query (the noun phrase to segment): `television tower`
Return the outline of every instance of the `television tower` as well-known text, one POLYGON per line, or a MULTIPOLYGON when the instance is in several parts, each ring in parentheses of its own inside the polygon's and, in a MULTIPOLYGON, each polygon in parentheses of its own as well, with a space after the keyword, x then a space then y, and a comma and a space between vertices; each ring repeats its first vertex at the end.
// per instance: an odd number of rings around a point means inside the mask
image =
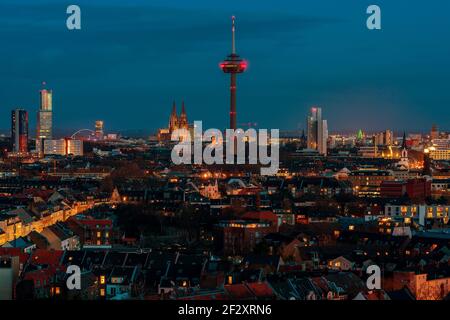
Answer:
POLYGON ((233 15, 232 20, 232 50, 230 55, 228 55, 226 59, 220 63, 220 67, 224 73, 230 74, 231 81, 230 82, 230 129, 237 129, 236 124, 237 124, 236 117, 236 86, 237 74, 242 73, 246 70, 247 66, 247 62, 239 57, 236 53, 235 40, 235 18, 233 15))

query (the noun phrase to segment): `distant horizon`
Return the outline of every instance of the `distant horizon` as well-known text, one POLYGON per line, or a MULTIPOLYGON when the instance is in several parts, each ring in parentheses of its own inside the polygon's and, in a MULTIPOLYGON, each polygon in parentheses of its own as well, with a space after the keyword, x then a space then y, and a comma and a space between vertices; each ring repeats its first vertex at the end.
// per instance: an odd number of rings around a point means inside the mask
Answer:
MULTIPOLYGON (((361 129, 364 133, 369 135, 378 133, 382 132, 386 130, 391 130, 396 138, 402 138, 404 130, 397 130, 388 128, 383 130, 364 130, 364 128, 359 128, 355 129, 329 131, 329 135, 350 135, 355 134, 361 129)), ((143 136, 147 136, 156 135, 158 130, 162 128, 148 129, 140 128, 132 129, 111 129, 105 128, 105 135, 110 134, 142 134, 143 136)), ((83 128, 71 129, 67 128, 63 129, 58 128, 54 128, 54 136, 57 138, 66 137, 71 135, 77 131, 81 129, 89 129, 94 130, 93 125, 92 128, 83 128)), ((302 133, 303 129, 294 129, 272 128, 266 128, 269 129, 279 129, 281 133, 297 132, 298 134, 302 133)), ((430 133, 430 130, 426 131, 416 130, 409 131, 405 131, 407 135, 412 134, 419 134, 426 135, 430 133)), ((12 129, 0 129, 0 135, 9 136, 12 129)), ((29 132, 32 132, 29 135, 29 139, 34 139, 35 135, 34 133, 37 128, 29 127, 29 132)), ((246 130, 249 128, 247 127, 238 127, 238 128, 246 130)), ((440 132, 446 132, 450 133, 449 131, 439 129, 440 132)), ((225 130, 227 128, 218 128, 221 130, 225 130)), ((260 127, 255 127, 253 128, 257 129, 260 127)), ((205 131, 206 127, 202 130, 205 131)), ((306 136, 306 129, 305 134, 306 136)))

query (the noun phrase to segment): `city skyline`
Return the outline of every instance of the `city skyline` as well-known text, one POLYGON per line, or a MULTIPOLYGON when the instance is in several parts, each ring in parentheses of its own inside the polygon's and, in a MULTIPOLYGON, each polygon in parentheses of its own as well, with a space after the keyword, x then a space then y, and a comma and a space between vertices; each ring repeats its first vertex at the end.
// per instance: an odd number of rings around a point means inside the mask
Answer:
MULTIPOLYGON (((449 69, 449 45, 439 40, 448 33, 442 9, 437 11, 435 2, 426 8, 410 7, 409 17, 402 12, 402 0, 394 5, 381 0, 380 5, 383 11, 383 29, 377 33, 365 29, 365 5, 354 1, 338 6, 331 3, 327 6, 303 3, 295 5, 289 1, 281 1, 298 9, 297 13, 283 5, 274 13, 267 2, 256 8, 253 2, 241 5, 238 11, 230 5, 216 5, 197 0, 198 6, 174 1, 167 4, 157 1, 151 7, 142 1, 134 0, 136 7, 97 0, 92 4, 81 0, 79 4, 83 11, 83 29, 73 33, 64 28, 64 16, 59 16, 62 6, 56 3, 35 4, 6 17, 7 9, 16 6, 11 2, 4 3, 0 21, 10 23, 0 31, 11 44, 2 50, 3 59, 1 63, 7 77, 0 79, 3 116, 0 128, 8 130, 7 112, 16 108, 22 108, 33 114, 39 107, 37 95, 43 80, 55 93, 54 128, 83 128, 99 119, 105 120, 105 130, 155 130, 164 126, 173 100, 184 100, 190 111, 189 119, 203 121, 210 127, 227 127, 229 111, 229 92, 225 90, 228 80, 223 77, 218 62, 229 49, 229 19, 234 13, 238 18, 238 53, 249 59, 249 69, 239 80, 239 106, 238 123, 255 122, 261 127, 288 129, 305 129, 304 117, 313 105, 326 110, 330 132, 365 130, 374 131, 392 128, 396 131, 428 132, 434 122, 445 131, 445 123, 439 120, 448 115, 449 96, 444 89, 449 81, 445 76, 449 69), (22 52, 21 47, 36 44, 36 52, 22 52), (45 38, 43 33, 53 41, 37 41, 45 38), (47 19, 45 24, 39 23, 39 17, 47 19), (348 32, 348 40, 338 36, 348 32), (427 32, 437 36, 427 40, 427 32), (189 63, 197 60, 202 63, 189 63)), ((30 117, 30 128, 36 128, 35 116, 30 117)))
POLYGON ((80 0, 70 4, 55 0, 2 0, 0 4, 0 68, 4 77, 0 77, 0 302, 13 301, 12 312, 23 302, 52 303, 51 314, 65 315, 54 308, 67 302, 81 312, 88 301, 97 310, 115 312, 116 305, 138 313, 137 305, 185 318, 208 318, 246 316, 273 317, 284 311, 291 317, 301 308, 318 303, 335 313, 353 301, 450 301, 450 126, 446 121, 450 115, 450 25, 448 0, 434 0, 419 6, 411 0, 320 0, 249 0, 240 2, 196 0, 80 0))

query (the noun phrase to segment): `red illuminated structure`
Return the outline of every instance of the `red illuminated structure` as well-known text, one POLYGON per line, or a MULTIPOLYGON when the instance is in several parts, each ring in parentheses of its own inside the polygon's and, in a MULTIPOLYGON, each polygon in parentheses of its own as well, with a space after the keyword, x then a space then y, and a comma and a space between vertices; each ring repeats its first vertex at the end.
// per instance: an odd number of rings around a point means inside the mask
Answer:
POLYGON ((246 70, 247 66, 247 62, 239 57, 236 53, 235 42, 235 18, 233 15, 232 20, 232 52, 224 61, 220 63, 220 67, 224 73, 230 74, 231 78, 230 87, 230 129, 236 129, 236 86, 237 74, 242 73, 246 70))

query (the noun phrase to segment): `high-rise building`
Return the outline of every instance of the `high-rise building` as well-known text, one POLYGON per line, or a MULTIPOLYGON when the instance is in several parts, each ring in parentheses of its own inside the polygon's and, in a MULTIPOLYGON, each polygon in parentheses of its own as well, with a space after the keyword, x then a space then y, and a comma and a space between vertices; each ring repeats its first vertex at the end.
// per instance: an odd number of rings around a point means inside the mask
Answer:
POLYGON ((11 117, 11 133, 12 147, 12 151, 18 153, 24 153, 28 152, 28 111, 21 109, 12 110, 11 117))
POLYGON ((310 114, 307 119, 307 148, 319 151, 319 153, 323 155, 327 155, 327 147, 328 133, 327 120, 322 120, 322 108, 314 107, 310 109, 310 114))
POLYGON ((97 120, 95 123, 95 135, 98 140, 103 140, 104 138, 104 122, 101 120, 97 120))
POLYGON ((40 92, 40 107, 38 112, 37 121, 37 125, 36 148, 37 152, 42 153, 43 149, 43 140, 48 139, 52 139, 52 90, 42 89, 40 92))
POLYGON ((66 155, 83 156, 83 141, 69 138, 63 138, 65 139, 49 140, 44 140, 44 151, 43 151, 45 155, 55 155, 68 156, 66 155))

